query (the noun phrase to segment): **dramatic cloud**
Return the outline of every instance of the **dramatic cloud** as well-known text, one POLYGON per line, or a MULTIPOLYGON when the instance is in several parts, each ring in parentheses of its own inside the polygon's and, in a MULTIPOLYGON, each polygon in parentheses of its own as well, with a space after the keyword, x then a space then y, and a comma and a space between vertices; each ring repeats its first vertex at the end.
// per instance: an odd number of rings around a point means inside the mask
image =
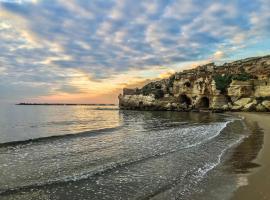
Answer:
POLYGON ((88 102, 115 100, 116 95, 108 99, 108 94, 119 92, 121 87, 154 78, 162 77, 167 72, 179 70, 190 64, 212 61, 220 62, 243 57, 269 54, 270 38, 270 4, 268 0, 256 0, 252 1, 240 0, 219 1, 183 0, 170 1, 166 0, 143 1, 125 0, 94 0, 90 1, 70 0, 66 1, 62 0, 55 1, 49 0, 0 0, 0 99, 16 101, 25 100, 47 100, 51 97, 53 101, 68 101, 73 98, 77 101, 81 98, 88 102))

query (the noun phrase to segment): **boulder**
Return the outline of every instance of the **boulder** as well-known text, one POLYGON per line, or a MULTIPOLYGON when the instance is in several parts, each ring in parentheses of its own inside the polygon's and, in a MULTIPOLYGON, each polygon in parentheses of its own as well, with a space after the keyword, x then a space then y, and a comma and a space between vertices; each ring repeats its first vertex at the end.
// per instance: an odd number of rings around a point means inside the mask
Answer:
POLYGON ((245 105, 243 109, 245 111, 251 111, 256 110, 257 101, 255 100, 245 105))
POLYGON ((237 106, 242 106, 243 107, 250 103, 251 103, 252 99, 250 98, 242 98, 234 102, 234 105, 237 106))
POLYGON ((171 103, 171 107, 174 109, 178 107, 178 104, 176 103, 171 103))
POLYGON ((231 109, 231 106, 228 104, 226 104, 222 106, 222 110, 227 111, 231 109))
POLYGON ((242 110, 243 106, 244 105, 233 105, 231 109, 233 111, 238 111, 242 110))
POLYGON ((169 103, 165 105, 165 109, 167 110, 171 110, 172 106, 172 105, 173 104, 169 103))
POLYGON ((169 94, 165 94, 164 97, 166 98, 171 96, 169 94))
POLYGON ((260 112, 264 112, 268 110, 261 104, 258 104, 256 107, 256 111, 260 112))
POLYGON ((267 110, 270 110, 270 101, 268 100, 266 100, 261 103, 267 110))

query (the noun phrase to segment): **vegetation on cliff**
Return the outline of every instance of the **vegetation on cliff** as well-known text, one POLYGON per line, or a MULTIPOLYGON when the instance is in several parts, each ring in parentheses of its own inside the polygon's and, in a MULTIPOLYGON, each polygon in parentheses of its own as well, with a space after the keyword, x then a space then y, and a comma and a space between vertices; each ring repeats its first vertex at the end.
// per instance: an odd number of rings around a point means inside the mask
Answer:
POLYGON ((245 59, 217 66, 213 63, 203 65, 193 69, 184 70, 183 72, 179 72, 172 75, 167 79, 152 82, 139 89, 125 89, 123 95, 119 95, 120 106, 121 108, 140 109, 155 109, 187 111, 194 109, 230 110, 237 111, 270 111, 270 56, 265 56, 263 57, 258 57, 245 59))
POLYGON ((221 91, 221 93, 225 94, 227 91, 227 89, 230 85, 232 81, 232 80, 243 81, 247 81, 251 79, 252 77, 253 76, 245 72, 242 73, 238 74, 233 74, 217 75, 213 77, 215 81, 216 85, 216 88, 221 91))
POLYGON ((227 89, 232 81, 232 76, 230 75, 216 75, 215 77, 214 75, 215 85, 216 83, 216 88, 222 92, 220 93, 224 93, 222 94, 226 93, 227 89))
POLYGON ((232 76, 232 80, 245 81, 247 81, 253 78, 256 78, 252 76, 252 75, 245 72, 242 72, 244 73, 233 75, 232 76))
POLYGON ((154 82, 150 83, 141 88, 140 91, 143 95, 149 95, 153 94, 157 100, 158 99, 164 97, 164 91, 162 89, 162 85, 158 82, 154 82))

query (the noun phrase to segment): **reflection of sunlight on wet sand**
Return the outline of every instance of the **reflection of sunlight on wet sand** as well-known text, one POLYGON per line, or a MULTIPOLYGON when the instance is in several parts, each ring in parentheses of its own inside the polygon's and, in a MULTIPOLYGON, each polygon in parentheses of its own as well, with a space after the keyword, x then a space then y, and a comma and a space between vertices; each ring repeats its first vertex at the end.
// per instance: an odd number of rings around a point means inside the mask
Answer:
POLYGON ((248 178, 246 174, 241 174, 237 175, 237 181, 236 179, 237 185, 237 187, 245 186, 248 185, 248 178))
POLYGON ((269 169, 270 164, 269 159, 269 147, 270 141, 268 136, 270 132, 270 117, 269 113, 240 113, 244 116, 248 126, 252 133, 245 145, 242 146, 243 152, 245 154, 238 154, 238 160, 242 160, 241 162, 245 164, 237 166, 243 169, 242 171, 238 171, 237 179, 237 183, 238 189, 235 193, 232 199, 236 200, 240 200, 244 199, 246 200, 263 199, 270 199, 269 185, 270 177, 269 169))
POLYGON ((257 122, 249 120, 245 118, 245 122, 247 126, 249 131, 249 135, 235 148, 233 153, 232 153, 231 157, 227 162, 232 166, 232 170, 238 175, 241 175, 250 173, 252 169, 259 167, 260 165, 255 162, 254 161, 261 149, 263 145, 264 139, 264 134, 262 130, 259 126, 257 122))

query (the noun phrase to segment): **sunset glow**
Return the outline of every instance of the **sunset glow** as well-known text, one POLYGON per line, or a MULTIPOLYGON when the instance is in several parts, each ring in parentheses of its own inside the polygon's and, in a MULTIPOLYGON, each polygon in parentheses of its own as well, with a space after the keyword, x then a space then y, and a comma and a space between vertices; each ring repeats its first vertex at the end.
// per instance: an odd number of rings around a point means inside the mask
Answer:
POLYGON ((164 78, 175 72, 209 62, 224 62, 251 56, 265 55, 270 53, 270 4, 268 0, 244 1, 199 1, 195 0, 157 1, 139 1, 120 0, 82 1, 70 0, 66 1, 18 0, 0 0, 0 100, 4 102, 60 102, 85 103, 117 103, 117 97, 124 87, 139 87, 150 80, 164 78))

